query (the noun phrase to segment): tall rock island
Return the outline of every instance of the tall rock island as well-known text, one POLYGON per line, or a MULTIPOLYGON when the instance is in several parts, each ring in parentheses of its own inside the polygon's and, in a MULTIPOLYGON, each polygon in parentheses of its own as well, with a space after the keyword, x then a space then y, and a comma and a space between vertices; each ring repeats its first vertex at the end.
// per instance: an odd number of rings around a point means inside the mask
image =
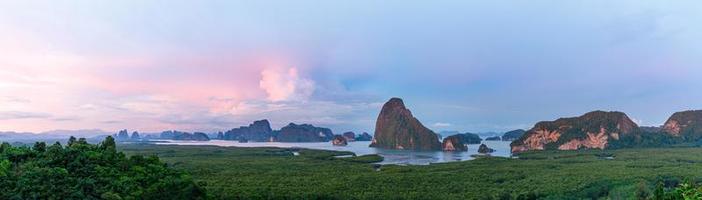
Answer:
POLYGON ((384 104, 376 122, 375 134, 370 147, 393 149, 420 150, 442 150, 442 146, 438 139, 438 136, 431 130, 422 125, 411 113, 405 106, 403 100, 399 98, 392 98, 384 104))

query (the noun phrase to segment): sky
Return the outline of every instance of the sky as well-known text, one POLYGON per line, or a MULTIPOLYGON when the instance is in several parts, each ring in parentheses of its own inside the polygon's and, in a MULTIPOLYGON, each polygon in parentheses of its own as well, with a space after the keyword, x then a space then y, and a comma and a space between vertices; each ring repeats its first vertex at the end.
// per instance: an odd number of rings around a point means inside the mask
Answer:
POLYGON ((702 108, 702 1, 369 1, 284 1, 280 0, 248 1, 93 1, 89 0, 45 1, 10 1, 0 1, 0 130, 36 132, 59 129, 100 129, 110 131, 125 129, 149 132, 168 130, 201 131, 222 131, 249 124, 254 120, 269 119, 275 130, 289 123, 307 123, 330 128, 336 133, 351 131, 372 133, 382 104, 392 97, 402 97, 412 113, 430 129, 481 132, 531 128, 535 122, 580 115, 593 110, 625 111, 638 125, 659 126, 674 112, 702 108))

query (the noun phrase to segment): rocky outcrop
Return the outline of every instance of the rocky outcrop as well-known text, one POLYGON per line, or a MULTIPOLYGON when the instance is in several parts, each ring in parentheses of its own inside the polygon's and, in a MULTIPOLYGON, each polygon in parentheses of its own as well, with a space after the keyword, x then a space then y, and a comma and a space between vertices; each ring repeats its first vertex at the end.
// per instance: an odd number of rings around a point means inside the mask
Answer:
POLYGON ((130 139, 133 140, 140 140, 141 138, 138 132, 134 131, 131 136, 130 139))
POLYGON ((125 130, 121 130, 116 134, 113 135, 114 139, 118 141, 126 141, 130 139, 130 137, 128 132, 125 128, 125 130))
POLYGON ((393 149, 422 150, 441 150, 441 145, 436 134, 431 130, 422 125, 405 106, 403 101, 398 98, 393 98, 384 104, 376 122, 375 133, 370 147, 393 149))
POLYGON ((515 130, 504 133, 501 139, 503 140, 501 141, 513 141, 519 139, 526 131, 522 129, 519 129, 515 130))
POLYGON ((442 143, 442 150, 445 151, 467 151, 467 149, 468 149, 461 136, 457 135, 453 135, 445 138, 444 139, 442 143))
POLYGON ((373 137, 369 134, 367 132, 363 132, 363 133, 357 136, 356 135, 355 141, 371 141, 373 137))
POLYGON ((534 127, 528 131, 520 138, 511 143, 511 151, 514 153, 532 150, 545 150, 549 149, 568 150, 574 150, 583 148, 588 149, 603 149, 607 148, 609 144, 625 136, 628 138, 633 134, 640 134, 638 126, 625 114, 620 112, 614 112, 594 111, 579 117, 569 118, 562 118, 555 121, 541 122, 537 123, 534 127))
POLYGON ((173 139, 180 140, 187 140, 204 141, 208 141, 210 140, 208 135, 205 133, 200 132, 196 132, 192 134, 192 136, 185 134, 183 135, 179 138, 177 137, 173 139))
POLYGON ((462 134, 458 131, 442 131, 438 133, 437 132, 438 137, 442 139, 449 136, 453 135, 462 134))
POLYGON ((348 145, 347 140, 347 138, 341 135, 335 135, 332 141, 332 144, 335 146, 346 146, 348 145))
POLYGON ((354 132, 346 132, 341 135, 346 138, 347 141, 355 141, 356 136, 354 132))
POLYGON ((163 139, 179 140, 196 141, 208 141, 210 140, 207 134, 199 132, 192 133, 186 132, 177 131, 173 130, 174 131, 165 131, 160 134, 160 138, 163 139))
POLYGON ((488 137, 484 140, 489 141, 499 141, 501 140, 500 136, 491 136, 493 137, 488 137))
POLYGON ((279 131, 275 131, 274 135, 276 135, 276 141, 281 142, 329 142, 334 136, 331 130, 327 128, 316 127, 312 125, 307 124, 303 124, 299 125, 297 124, 291 123, 284 127, 279 131))
POLYGON ((273 136, 273 130, 271 129, 269 121, 264 119, 265 120, 259 120, 254 122, 248 126, 243 126, 226 131, 223 135, 223 140, 236 140, 241 141, 241 140, 261 142, 267 142, 272 140, 273 136))
POLYGON ((160 133, 159 138, 162 139, 173 139, 173 138, 175 135, 177 131, 164 131, 160 133))
POLYGON ((485 154, 487 154, 495 152, 495 150, 490 148, 486 145, 485 144, 481 144, 478 149, 478 153, 485 154))
POLYGON ((702 110, 695 110, 691 111, 686 111, 674 113, 665 123, 663 126, 662 131, 673 136, 681 138, 686 141, 696 141, 702 138, 702 110))
POLYGON ((137 141, 141 139, 141 138, 138 132, 135 131, 130 135, 126 129, 122 130, 121 130, 116 134, 112 134, 112 137, 117 141, 137 141))
POLYGON ((464 133, 462 134, 457 134, 458 137, 459 135, 461 139, 464 144, 479 144, 483 141, 482 140, 478 134, 470 133, 464 133))

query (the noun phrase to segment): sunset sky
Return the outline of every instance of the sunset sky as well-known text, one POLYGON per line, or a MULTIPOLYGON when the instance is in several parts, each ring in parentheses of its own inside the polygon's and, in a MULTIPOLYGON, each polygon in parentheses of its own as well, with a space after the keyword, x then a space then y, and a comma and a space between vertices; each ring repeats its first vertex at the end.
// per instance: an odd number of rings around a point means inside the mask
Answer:
POLYGON ((257 119, 269 119, 275 129, 290 122, 307 123, 332 128, 337 134, 343 131, 372 132, 381 105, 391 97, 401 97, 416 117, 431 129, 479 132, 529 128, 539 121, 579 115, 592 110, 615 110, 625 112, 640 125, 660 125, 675 111, 702 108, 702 1, 455 1, 108 1, 0 1, 0 131, 43 131, 57 129, 101 129, 109 131, 124 129, 153 132, 171 129, 190 131, 220 131, 248 124, 257 119))

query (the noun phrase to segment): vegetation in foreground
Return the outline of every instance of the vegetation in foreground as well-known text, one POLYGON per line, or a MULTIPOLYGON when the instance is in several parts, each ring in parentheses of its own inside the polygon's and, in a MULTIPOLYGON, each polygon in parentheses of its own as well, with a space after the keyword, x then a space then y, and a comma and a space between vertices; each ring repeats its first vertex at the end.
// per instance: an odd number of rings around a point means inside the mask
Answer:
POLYGON ((126 145, 119 147, 128 154, 157 155, 177 168, 189 171, 196 180, 206 182, 206 188, 213 197, 221 199, 680 199, 701 194, 700 189, 692 185, 701 181, 702 173, 702 148, 628 149, 611 150, 530 152, 521 154, 519 159, 491 157, 462 162, 435 164, 427 166, 408 166, 386 165, 377 170, 371 162, 378 161, 373 156, 342 158, 333 157, 351 153, 313 150, 300 150, 300 156, 294 156, 290 149, 270 148, 251 148, 195 146, 126 145))
POLYGON ((164 146, 145 144, 125 145, 118 147, 130 157, 115 150, 114 141, 111 137, 97 146, 72 138, 65 147, 58 143, 50 146, 40 142, 32 146, 14 147, 6 143, 0 144, 0 199, 202 199, 208 197, 219 199, 702 199, 702 188, 697 186, 702 180, 702 148, 628 149, 605 151, 559 151, 522 153, 519 159, 488 157, 471 161, 418 166, 374 165, 383 159, 376 155, 341 157, 353 153, 302 149, 219 147, 209 146, 164 146), (180 171, 170 168, 153 155, 157 155, 180 171), (192 180, 203 181, 208 194, 192 180), (193 178, 181 172, 183 170, 191 171, 193 178))
POLYGON ((117 152, 114 139, 109 137, 99 145, 88 144, 84 139, 77 140, 71 137, 65 147, 58 142, 48 147, 44 142, 38 142, 32 147, 24 146, 14 147, 7 143, 0 144, 0 199, 201 199, 206 197, 204 192, 188 175, 167 167, 158 157, 135 155, 127 157, 123 153, 117 152))

